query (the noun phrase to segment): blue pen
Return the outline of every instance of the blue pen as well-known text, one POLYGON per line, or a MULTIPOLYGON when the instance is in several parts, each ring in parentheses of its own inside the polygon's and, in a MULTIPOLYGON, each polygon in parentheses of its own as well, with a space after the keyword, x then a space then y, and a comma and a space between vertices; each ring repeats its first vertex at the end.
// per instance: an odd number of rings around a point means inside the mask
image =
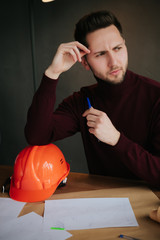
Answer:
POLYGON ((129 240, 140 240, 140 239, 128 236, 121 234, 120 233, 119 238, 123 238, 129 240))
POLYGON ((90 109, 92 107, 90 101, 88 97, 87 96, 88 108, 90 109))
MULTIPOLYGON (((88 108, 90 109, 92 107, 90 101, 88 97, 87 96, 88 108)), ((100 142, 99 138, 98 140, 97 138, 98 142, 100 142)))

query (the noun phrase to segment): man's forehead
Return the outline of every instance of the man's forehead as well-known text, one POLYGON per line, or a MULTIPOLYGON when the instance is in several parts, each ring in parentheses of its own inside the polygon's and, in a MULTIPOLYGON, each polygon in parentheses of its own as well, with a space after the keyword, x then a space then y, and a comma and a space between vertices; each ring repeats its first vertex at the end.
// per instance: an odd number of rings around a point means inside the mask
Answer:
POLYGON ((120 34, 120 33, 117 28, 113 25, 110 26, 105 28, 99 29, 93 32, 88 34, 86 37, 87 42, 90 50, 96 49, 95 50, 101 46, 108 44, 113 45, 119 44, 121 43, 123 38, 122 37, 120 34))

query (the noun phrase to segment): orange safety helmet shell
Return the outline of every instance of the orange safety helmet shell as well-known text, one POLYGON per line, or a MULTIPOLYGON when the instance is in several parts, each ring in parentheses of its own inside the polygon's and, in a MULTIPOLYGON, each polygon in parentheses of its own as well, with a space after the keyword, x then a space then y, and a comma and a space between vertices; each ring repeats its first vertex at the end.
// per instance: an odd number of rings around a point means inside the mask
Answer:
POLYGON ((52 144, 40 146, 29 146, 23 149, 18 155, 15 161, 14 168, 14 172, 11 178, 10 192, 9 193, 11 198, 18 201, 27 202, 33 202, 42 201, 50 197, 55 191, 58 186, 67 176, 69 174, 70 168, 69 164, 66 162, 64 156, 61 151, 56 145, 52 144))

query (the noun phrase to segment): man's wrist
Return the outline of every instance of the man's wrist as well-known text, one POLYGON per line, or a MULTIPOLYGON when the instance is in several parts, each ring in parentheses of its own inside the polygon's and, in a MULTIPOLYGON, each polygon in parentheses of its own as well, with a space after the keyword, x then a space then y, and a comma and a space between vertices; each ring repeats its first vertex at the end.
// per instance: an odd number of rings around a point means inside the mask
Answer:
POLYGON ((115 135, 115 137, 111 145, 114 146, 117 144, 120 138, 120 132, 118 130, 115 135))
POLYGON ((45 74, 46 76, 54 80, 57 80, 58 79, 60 74, 53 72, 50 67, 47 69, 46 68, 45 74))

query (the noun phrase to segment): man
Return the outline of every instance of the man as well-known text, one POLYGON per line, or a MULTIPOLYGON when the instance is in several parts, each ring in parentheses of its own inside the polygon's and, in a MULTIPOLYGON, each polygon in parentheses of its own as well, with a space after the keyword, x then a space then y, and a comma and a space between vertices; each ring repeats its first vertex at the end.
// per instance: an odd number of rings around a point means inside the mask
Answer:
POLYGON ((39 88, 34 96, 33 101, 28 113, 28 117, 25 132, 28 142, 33 145, 43 145, 72 135, 79 131, 81 132, 89 170, 90 173, 111 176, 135 179, 142 179, 155 186, 160 186, 160 84, 150 79, 138 75, 128 70, 128 55, 120 24, 116 17, 111 13, 106 11, 101 11, 84 16, 76 25, 75 36, 76 42, 65 43, 60 45, 55 55, 51 64, 46 70, 39 88), (71 68, 77 61, 81 62, 87 70, 91 70, 98 82, 91 86, 85 87, 67 98, 59 105, 58 109, 53 112, 55 100, 56 85, 61 74, 71 68), (87 98, 89 98, 92 106, 88 110, 87 98))

